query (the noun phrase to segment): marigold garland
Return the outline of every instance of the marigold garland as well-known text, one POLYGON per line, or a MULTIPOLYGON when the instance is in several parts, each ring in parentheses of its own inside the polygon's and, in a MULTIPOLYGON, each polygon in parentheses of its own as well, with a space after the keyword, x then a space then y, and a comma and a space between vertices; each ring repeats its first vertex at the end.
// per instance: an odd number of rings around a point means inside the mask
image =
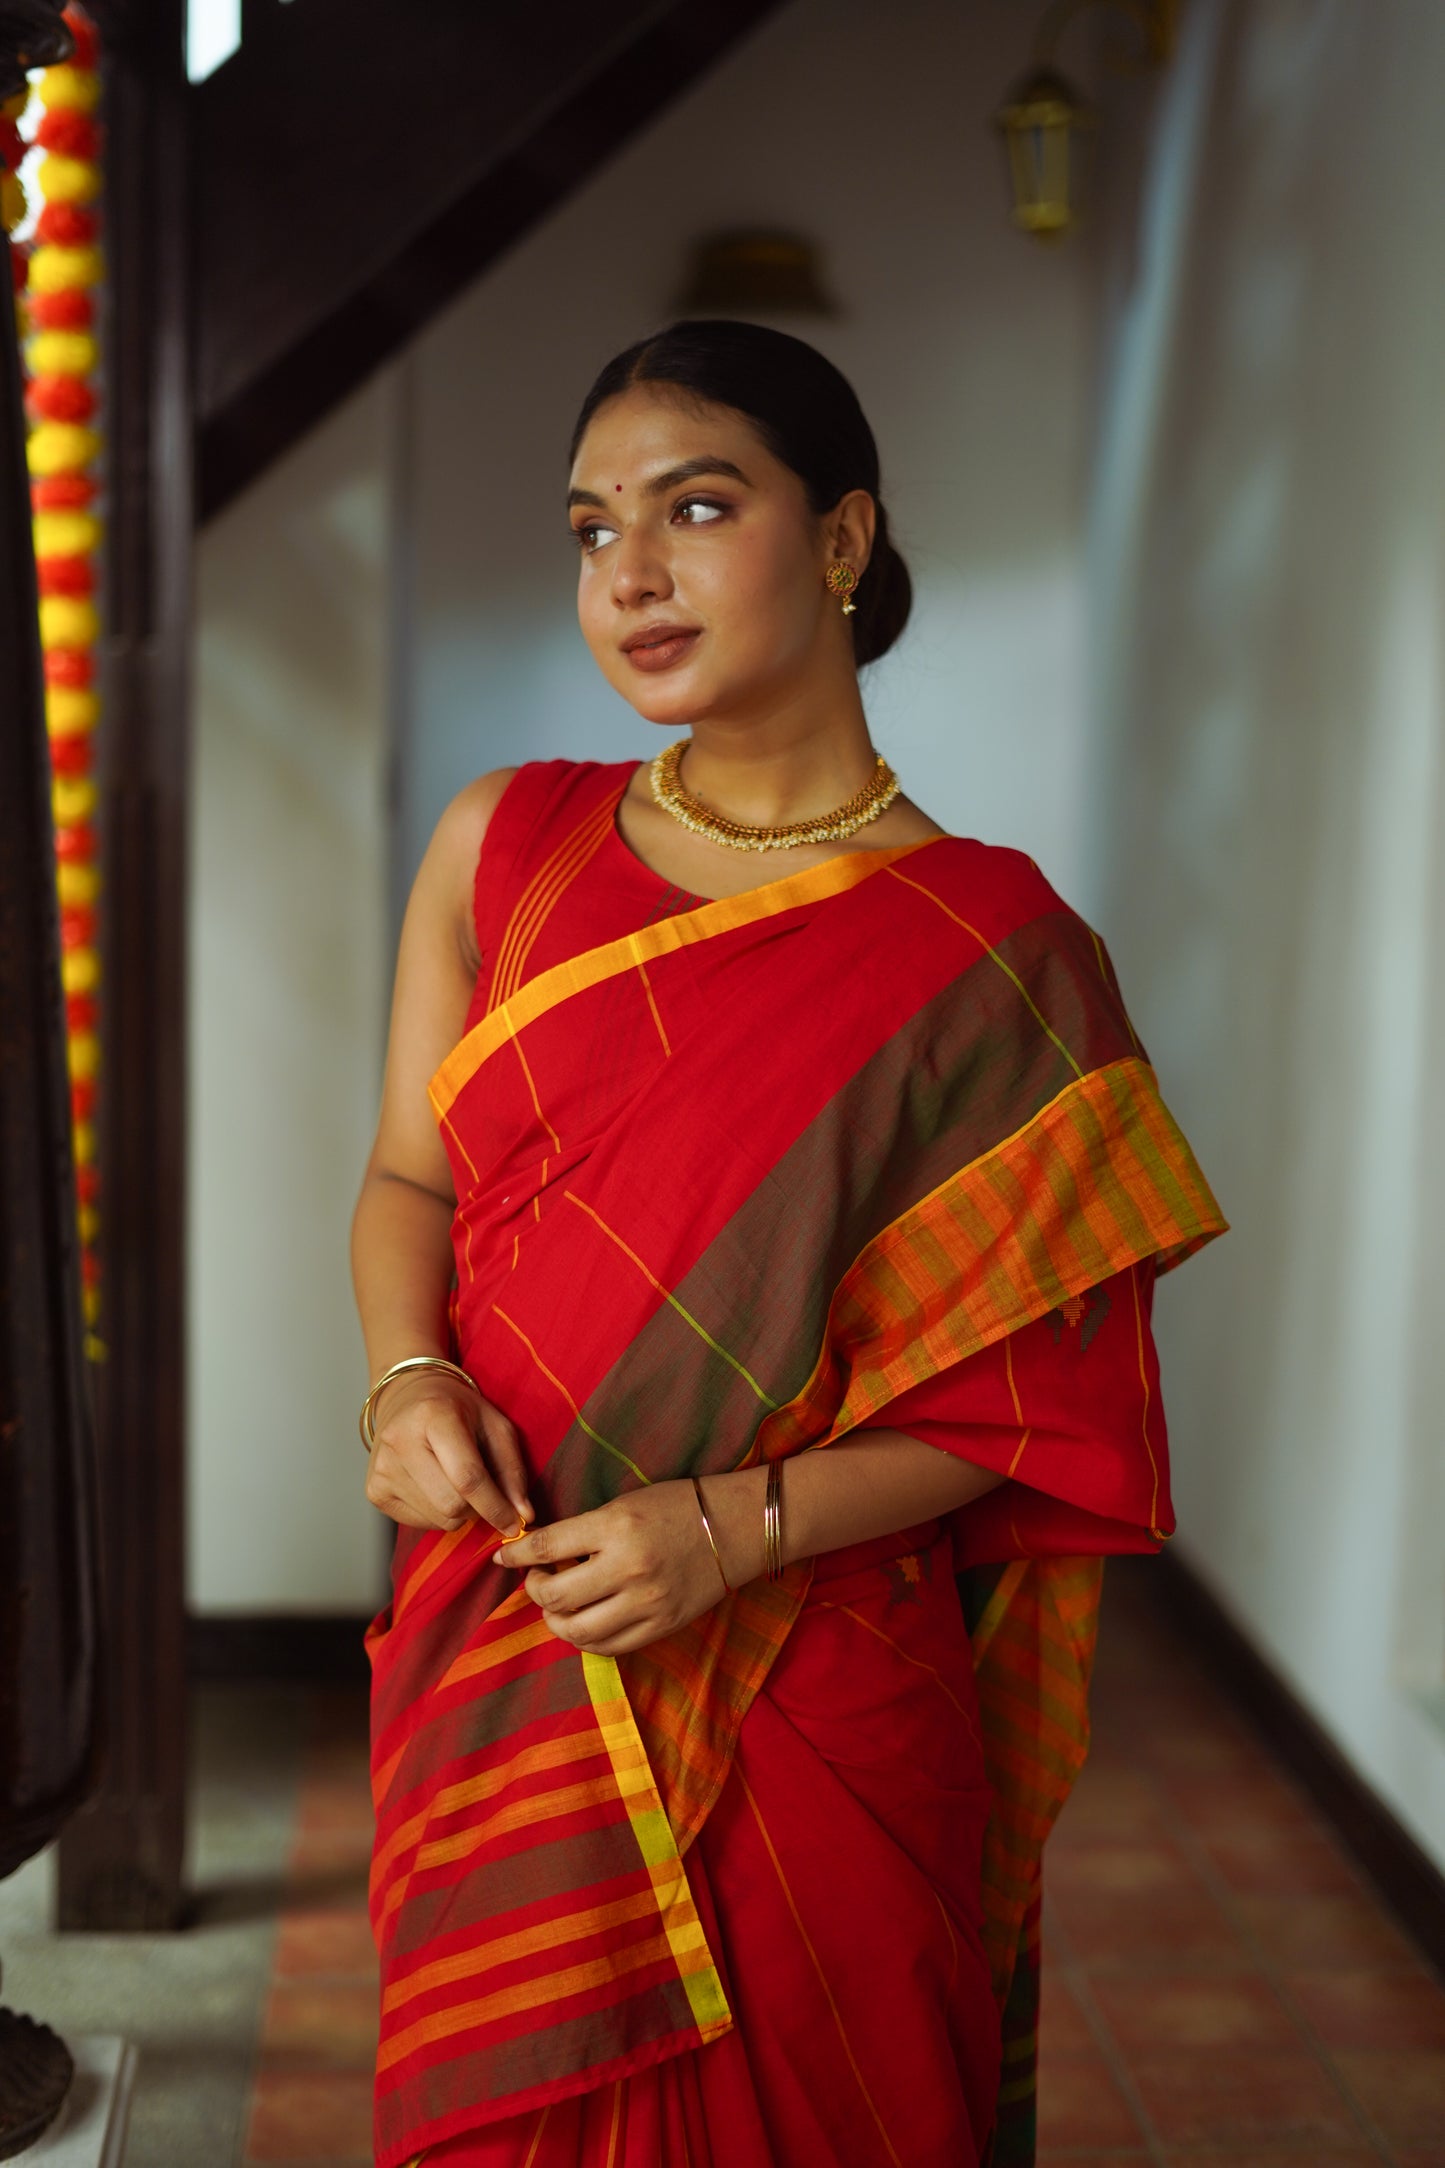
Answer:
MULTIPOLYGON (((76 44, 71 61, 42 71, 35 89, 40 112, 34 136, 40 204, 30 256, 11 251, 26 335, 28 442, 52 788, 84 1314, 91 1356, 104 1353, 96 1334, 100 1304, 96 1099, 100 1067, 97 837, 93 745, 101 705, 94 687, 94 649, 102 627, 93 597, 102 528, 94 507, 100 489, 93 471, 104 446, 96 426, 100 348, 95 334, 93 292, 104 277, 96 206, 102 186, 97 35, 91 20, 74 6, 64 12, 76 44)), ((26 104, 23 95, 0 110, 0 207, 8 232, 24 217, 26 205, 15 170, 27 147, 17 126, 26 104)))

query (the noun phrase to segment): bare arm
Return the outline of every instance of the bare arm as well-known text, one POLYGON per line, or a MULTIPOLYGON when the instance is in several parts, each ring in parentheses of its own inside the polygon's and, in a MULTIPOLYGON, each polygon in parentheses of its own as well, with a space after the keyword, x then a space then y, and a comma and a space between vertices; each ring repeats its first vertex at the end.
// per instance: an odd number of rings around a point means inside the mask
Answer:
MULTIPOLYGON (((450 1227, 455 1201, 450 1170, 427 1096, 427 1082, 459 1038, 478 966, 472 922, 472 879, 486 825, 513 771, 498 771, 467 787, 442 816, 415 880, 400 941, 379 1127, 355 1211, 352 1233, 353 1279, 372 1378, 407 1356, 448 1353, 447 1305, 453 1270, 450 1227)), ((411 1526, 456 1527, 475 1512, 502 1529, 530 1516, 515 1432, 500 1412, 438 1372, 422 1371, 389 1384, 374 1410, 377 1442, 367 1469, 367 1495, 382 1511, 411 1526)))
MULTIPOLYGON (((665 1482, 531 1534, 502 1551, 502 1561, 526 1571, 526 1586, 556 1636, 601 1654, 622 1654, 676 1630, 719 1601, 723 1579, 736 1588, 763 1571, 763 1503, 768 1471, 762 1467, 702 1478, 702 1492, 722 1565, 712 1556, 691 1482, 665 1482)), ((787 1461, 783 1481, 783 1556, 789 1563, 927 1521, 985 1494, 1004 1478, 898 1431, 867 1429, 787 1461)))

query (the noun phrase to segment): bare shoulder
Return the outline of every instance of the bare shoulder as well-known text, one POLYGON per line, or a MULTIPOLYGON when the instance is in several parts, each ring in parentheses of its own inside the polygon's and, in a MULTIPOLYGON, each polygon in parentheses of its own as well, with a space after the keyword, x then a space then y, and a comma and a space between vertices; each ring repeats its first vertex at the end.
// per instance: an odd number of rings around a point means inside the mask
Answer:
POLYGON ((418 879, 434 899, 469 909, 472 883, 481 847, 491 820, 509 783, 518 772, 515 767, 491 771, 473 780, 457 793, 441 814, 427 848, 418 879))
POLYGON ((876 832, 879 847, 888 848, 940 839, 950 833, 909 798, 900 793, 877 824, 876 832))

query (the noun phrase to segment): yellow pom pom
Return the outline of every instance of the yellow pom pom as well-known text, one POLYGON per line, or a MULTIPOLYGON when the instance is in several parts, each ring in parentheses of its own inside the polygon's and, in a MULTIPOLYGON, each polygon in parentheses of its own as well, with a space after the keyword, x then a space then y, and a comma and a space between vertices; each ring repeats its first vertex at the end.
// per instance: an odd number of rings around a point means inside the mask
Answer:
POLYGON ((94 245, 70 247, 53 244, 36 246, 30 257, 28 279, 31 289, 37 294, 48 295, 63 291, 92 287, 101 281, 104 271, 102 252, 94 245))
POLYGON ((7 169, 0 171, 0 223, 7 233, 12 232, 24 218, 28 207, 27 199, 23 186, 15 175, 7 169))
POLYGON ((107 1359, 107 1348, 105 1343, 95 1335, 94 1328, 99 1321, 101 1312, 100 1289, 94 1286, 83 1286, 81 1293, 83 1322, 88 1329, 85 1336, 85 1352, 87 1359, 93 1362, 101 1362, 107 1359))
POLYGON ((86 332, 47 330, 39 333, 28 340, 25 352, 32 375, 85 375, 98 367, 100 345, 95 337, 86 332))
POLYGON ((84 1205, 78 1208, 77 1219, 78 1229, 81 1241, 88 1246, 96 1243, 100 1230, 100 1216, 98 1210, 93 1206, 84 1205))
POLYGON ((71 1035, 67 1042, 68 1073, 71 1081, 91 1080, 98 1074, 100 1063, 100 1039, 93 1031, 81 1031, 71 1035))
POLYGON ((47 110, 89 113, 95 109, 100 97, 100 79, 94 71, 80 69, 69 64, 61 64, 42 71, 38 87, 40 100, 47 110))
POLYGON ((99 616, 94 604, 86 598, 66 596, 45 596, 40 599, 39 614, 41 641, 44 648, 89 646, 98 638, 100 627, 99 616))
POLYGON ((96 948, 87 946, 64 951, 61 960, 62 987, 67 995, 93 992, 100 982, 100 959, 96 948))
POLYGON ((52 780, 52 809, 54 822, 57 827, 75 826, 89 819, 96 809, 98 795, 95 783, 90 778, 58 776, 52 780))
POLYGON ((57 736, 92 729, 100 717, 100 698, 92 689, 52 686, 46 688, 46 719, 48 731, 57 736))
POLYGON ((102 440, 95 431, 76 423, 45 420, 31 431, 27 445, 27 461, 32 475, 45 478, 64 473, 81 472, 99 454, 102 440))
POLYGON ((100 889, 100 874, 96 866, 75 861, 65 861, 57 864, 56 877, 58 900, 62 906, 69 906, 93 904, 97 900, 100 889))
POLYGON ((41 159, 38 169, 39 184, 44 198, 50 204, 85 205, 95 200, 101 192, 101 174, 99 166, 91 161, 50 154, 41 159))

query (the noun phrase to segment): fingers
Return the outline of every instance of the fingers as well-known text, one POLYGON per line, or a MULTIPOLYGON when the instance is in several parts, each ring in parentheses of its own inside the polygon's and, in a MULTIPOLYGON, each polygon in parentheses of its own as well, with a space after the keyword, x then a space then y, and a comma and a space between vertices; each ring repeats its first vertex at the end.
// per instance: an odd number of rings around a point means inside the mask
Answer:
POLYGON ((615 1508, 614 1504, 528 1531, 526 1536, 504 1544, 497 1555, 503 1564, 525 1571, 533 1567, 566 1564, 591 1556, 602 1549, 615 1508))
POLYGON ((508 1521, 508 1527, 519 1519, 525 1526, 536 1518, 528 1496, 526 1467, 515 1425, 496 1407, 484 1400, 481 1411, 481 1420, 493 1477, 513 1509, 513 1519, 508 1521))
POLYGON ((525 1585, 528 1595, 544 1611, 561 1615, 574 1612, 616 1593, 616 1583, 603 1563, 595 1557, 578 1563, 551 1569, 540 1567, 530 1569, 526 1574, 525 1585))
POLYGON ((475 1439, 461 1412, 452 1406, 439 1409, 427 1426, 427 1440, 433 1461, 451 1493, 500 1532, 516 1528, 520 1510, 504 1493, 488 1468, 475 1439))
POLYGON ((639 1619, 635 1606, 627 1597, 618 1595, 590 1605, 577 1612, 543 1612, 544 1621, 555 1637, 588 1652, 605 1654, 620 1653, 623 1649, 642 1645, 657 1636, 657 1624, 639 1619))

